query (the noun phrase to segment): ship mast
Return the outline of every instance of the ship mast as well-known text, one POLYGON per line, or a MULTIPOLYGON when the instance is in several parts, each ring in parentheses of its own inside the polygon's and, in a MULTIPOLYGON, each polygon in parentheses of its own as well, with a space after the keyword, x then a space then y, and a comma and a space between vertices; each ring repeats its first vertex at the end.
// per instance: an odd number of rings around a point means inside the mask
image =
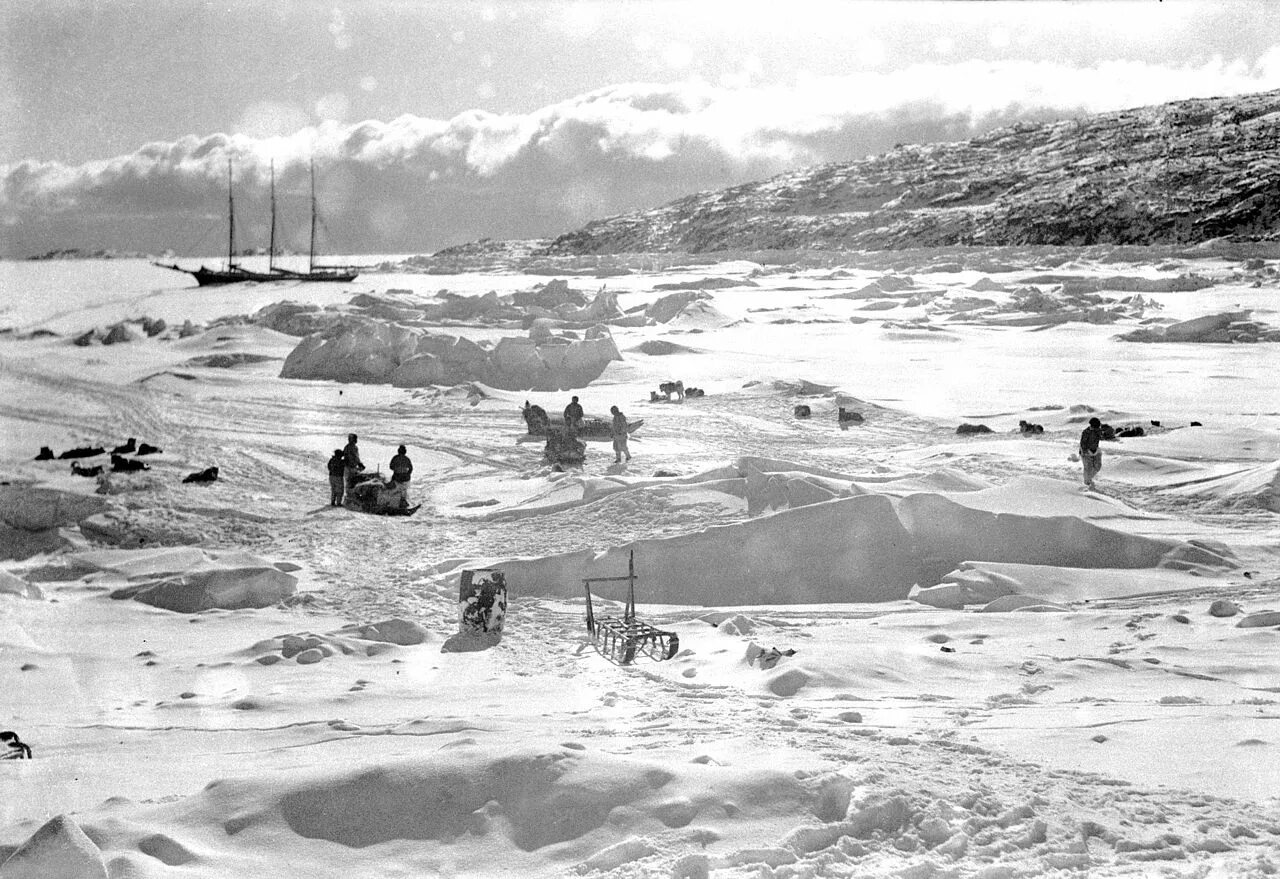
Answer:
POLYGON ((271 216, 269 247, 268 269, 268 273, 274 272, 274 258, 276 250, 276 199, 274 169, 274 160, 272 159, 270 165, 270 194, 271 216))
POLYGON ((229 220, 228 237, 228 269, 235 268, 235 237, 234 214, 234 205, 232 188, 232 159, 228 154, 228 204, 229 208, 228 213, 229 220))
POLYGON ((310 240, 309 250, 308 273, 314 272, 314 254, 315 248, 316 214, 315 180, 314 167, 314 155, 310 160, 310 179, 311 191, 310 195, 311 207, 310 240))

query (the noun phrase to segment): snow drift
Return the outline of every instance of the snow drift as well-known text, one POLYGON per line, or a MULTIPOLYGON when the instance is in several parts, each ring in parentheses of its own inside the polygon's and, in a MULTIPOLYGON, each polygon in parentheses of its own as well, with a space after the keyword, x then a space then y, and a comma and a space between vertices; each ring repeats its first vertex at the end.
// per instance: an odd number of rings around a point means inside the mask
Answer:
MULTIPOLYGON (((626 571, 628 553, 635 551, 642 602, 717 605, 887 601, 906 598, 914 585, 932 586, 964 562, 976 561, 1079 568, 1136 569, 1163 567, 1225 569, 1235 565, 1226 547, 1130 534, 1092 524, 1078 515, 1033 515, 983 509, 1011 496, 1051 514, 1055 507, 1080 503, 1078 498, 1045 480, 1022 479, 1012 488, 952 493, 918 492, 898 498, 872 493, 837 498, 840 480, 814 473, 763 474, 764 459, 751 459, 746 478, 746 496, 762 506, 787 491, 787 500, 799 504, 743 522, 716 526, 694 534, 641 540, 596 554, 588 550, 533 559, 510 560, 498 563, 512 589, 523 593, 577 596, 583 578, 616 576, 626 571)), ((719 490, 732 490, 733 479, 707 482, 719 490)))
POLYGON ((305 337, 288 356, 281 371, 281 378, 318 379, 414 387, 438 384, 457 384, 474 381, 505 390, 557 391, 583 387, 601 375, 609 363, 622 358, 608 330, 602 326, 589 330, 583 340, 555 336, 539 344, 530 338, 506 337, 492 347, 447 334, 436 334, 366 317, 348 316, 327 330, 305 337))

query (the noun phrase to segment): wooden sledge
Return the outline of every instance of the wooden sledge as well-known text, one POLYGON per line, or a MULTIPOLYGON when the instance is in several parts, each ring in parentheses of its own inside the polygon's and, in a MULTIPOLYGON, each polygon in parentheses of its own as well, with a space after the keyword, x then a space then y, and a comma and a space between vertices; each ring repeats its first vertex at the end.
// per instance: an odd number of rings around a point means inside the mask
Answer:
MULTIPOLYGON (((545 437, 551 429, 564 431, 565 426, 564 416, 560 415, 548 415, 542 407, 529 404, 527 400, 521 411, 527 425, 527 437, 545 437)), ((579 440, 600 441, 608 441, 612 439, 610 418, 599 416, 585 416, 581 427, 574 433, 579 440)), ((628 434, 632 434, 644 424, 644 418, 628 420, 628 434)))
POLYGON ((634 550, 629 555, 629 571, 627 576, 583 578, 586 597, 586 625, 596 650, 607 659, 619 665, 629 665, 640 655, 658 661, 670 660, 679 650, 679 640, 676 633, 662 630, 636 619, 634 589, 636 577, 634 570, 634 550), (610 616, 595 617, 593 612, 591 586, 595 582, 628 582, 628 594, 624 613, 621 618, 610 616))

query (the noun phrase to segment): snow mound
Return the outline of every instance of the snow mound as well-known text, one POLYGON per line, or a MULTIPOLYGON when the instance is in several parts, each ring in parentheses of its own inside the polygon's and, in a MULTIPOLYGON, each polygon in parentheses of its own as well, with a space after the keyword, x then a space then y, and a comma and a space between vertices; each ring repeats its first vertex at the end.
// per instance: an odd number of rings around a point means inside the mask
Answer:
POLYGON ((43 553, 65 548, 69 543, 58 529, 78 524, 113 509, 113 504, 105 497, 77 493, 37 484, 13 484, 0 486, 0 559, 23 560, 43 553))
POLYGON ((1071 485, 1027 477, 998 488, 944 494, 922 491, 895 498, 891 481, 878 493, 874 482, 859 486, 860 494, 851 493, 847 476, 802 465, 745 457, 739 461, 750 512, 777 511, 748 520, 674 537, 645 539, 595 555, 588 551, 500 562, 509 583, 529 594, 572 595, 582 578, 614 576, 626 569, 627 553, 634 548, 645 602, 717 606, 763 603, 793 604, 826 601, 883 601, 907 598, 913 587, 948 583, 962 587, 924 594, 925 602, 953 608, 1021 591, 1017 574, 966 573, 966 562, 1089 569, 1225 570, 1236 566, 1231 551, 1219 544, 1134 535, 1093 524, 1084 517, 1124 517, 1125 506, 1107 498, 1082 497, 1071 485))
POLYGON ((76 822, 67 815, 58 815, 48 821, 0 866, 0 874, 6 879, 98 879, 106 879, 108 872, 100 849, 76 822))
POLYGON ((667 323, 673 319, 692 303, 709 298, 707 293, 687 290, 669 294, 658 299, 646 307, 644 311, 644 316, 658 323, 667 323))
MULTIPOLYGON (((715 841, 745 852, 787 828, 777 821, 781 810, 811 814, 826 810, 824 790, 780 769, 727 767, 697 763, 673 764, 610 756, 575 743, 518 746, 455 736, 426 757, 297 772, 279 776, 212 781, 199 793, 175 802, 145 806, 117 802, 79 816, 79 825, 62 815, 34 834, 3 868, 4 877, 107 876, 105 863, 127 868, 120 875, 150 875, 159 865, 182 866, 200 876, 253 874, 260 863, 289 862, 303 875, 364 875, 390 857, 405 875, 559 875, 576 861, 578 873, 623 868, 660 854, 670 860, 682 851, 697 853, 715 841), (717 829, 701 826, 710 818, 717 829)), ((673 875, 668 863, 661 875, 673 875)))
POLYGON ((652 356, 663 356, 676 354, 697 353, 696 349, 665 340, 655 340, 646 341, 628 350, 652 356))
POLYGON ((216 608, 232 610, 236 609, 269 607, 291 596, 296 588, 297 578, 265 563, 253 566, 218 568, 194 570, 176 578, 134 584, 113 591, 110 596, 115 599, 132 599, 157 607, 181 613, 193 613, 216 608))
POLYGON ((610 362, 623 359, 607 329, 595 326, 583 340, 545 336, 540 343, 526 337, 505 337, 491 349, 454 335, 441 335, 364 317, 350 316, 324 332, 305 337, 287 357, 281 372, 282 378, 320 379, 413 387, 479 382, 498 389, 554 391, 583 387, 600 376, 610 362))
POLYGON ((715 329, 724 327, 732 323, 732 319, 727 316, 707 300, 697 300, 690 303, 680 310, 677 315, 668 322, 669 325, 687 328, 708 329, 715 329))
POLYGON ((1280 460, 1272 463, 1250 468, 1239 472, 1169 489, 1172 494, 1210 498, 1221 506, 1233 509, 1257 508, 1280 513, 1280 460))

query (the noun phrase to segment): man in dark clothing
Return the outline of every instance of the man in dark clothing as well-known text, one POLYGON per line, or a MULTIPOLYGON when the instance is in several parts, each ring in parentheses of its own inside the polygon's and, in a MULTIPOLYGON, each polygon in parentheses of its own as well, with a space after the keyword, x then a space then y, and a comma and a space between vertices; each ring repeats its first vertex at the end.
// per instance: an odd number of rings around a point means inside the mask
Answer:
POLYGON ((1079 451, 1083 469, 1083 480, 1086 487, 1092 487, 1093 481, 1102 466, 1102 457, 1099 445, 1102 435, 1101 422, 1096 416, 1089 420, 1089 425, 1081 434, 1079 451))
POLYGON ((393 475, 392 480, 401 483, 409 483, 413 469, 412 461, 407 457, 406 450, 406 446, 400 445, 396 454, 391 460, 389 465, 393 475))
POLYGON ((581 428, 583 423, 584 411, 580 404, 578 396, 573 396, 570 403, 565 407, 564 414, 566 428, 571 436, 575 435, 581 428))
POLYGON ((331 506, 338 506, 342 505, 345 492, 345 472, 346 464, 345 457, 340 449, 335 449, 327 464, 331 491, 331 506))
POLYGON ((358 436, 354 433, 348 435, 348 442, 343 451, 346 467, 345 471, 346 491, 349 493, 354 485, 358 474, 365 469, 360 457, 357 445, 358 436))
POLYGON ((405 445, 400 445, 396 454, 390 461, 391 478, 386 484, 388 504, 402 508, 407 508, 409 504, 407 493, 408 484, 411 478, 413 466, 406 453, 405 445))

